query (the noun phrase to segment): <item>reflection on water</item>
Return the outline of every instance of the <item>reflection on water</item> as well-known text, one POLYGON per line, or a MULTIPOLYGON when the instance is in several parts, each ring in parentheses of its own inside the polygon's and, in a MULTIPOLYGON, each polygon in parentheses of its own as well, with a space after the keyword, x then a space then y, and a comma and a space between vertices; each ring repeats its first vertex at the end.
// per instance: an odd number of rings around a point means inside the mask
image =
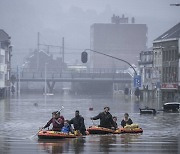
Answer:
POLYGON ((59 140, 61 141, 53 140, 38 140, 39 147, 45 151, 46 152, 50 154, 57 154, 62 153, 64 149, 68 148, 69 144, 69 141, 67 140, 59 140))
MULTIPOLYGON (((71 148, 72 148, 71 152, 73 153, 73 152, 77 154, 83 152, 85 153, 84 149, 85 141, 86 143, 85 139, 80 137, 80 138, 75 139, 71 141, 71 148)), ((69 149, 65 149, 68 151, 69 151, 69 149)))
POLYGON ((80 138, 71 139, 55 140, 38 140, 39 146, 42 149, 46 152, 50 154, 57 154, 65 152, 75 153, 79 154, 77 153, 82 153, 84 150, 85 139, 82 137, 78 137, 80 138))
POLYGON ((1 100, 0 101, 0 123, 2 123, 6 121, 10 118, 10 105, 9 100, 5 100, 3 99, 1 100))
MULTIPOLYGON (((66 95, 52 96, 28 95, 23 94, 20 98, 14 98, 10 100, 0 100, 0 153, 15 154, 26 153, 41 154, 72 153, 138 153, 154 153, 158 154, 165 153, 180 153, 180 113, 165 113, 161 112, 155 115, 139 115, 139 107, 150 106, 148 107, 156 106, 156 102, 142 103, 144 102, 135 101, 131 98, 117 97, 113 98, 106 96, 97 97, 91 96, 74 96, 66 95), (43 126, 51 117, 51 112, 60 109, 63 104, 64 108, 61 113, 66 119, 71 119, 74 115, 74 110, 80 110, 80 114, 84 117, 86 128, 92 125, 91 117, 103 111, 104 106, 110 106, 112 115, 117 116, 118 118, 118 125, 121 121, 125 112, 129 113, 132 120, 140 125, 144 130, 143 134, 130 134, 108 135, 90 135, 83 138, 56 140, 38 140, 36 134, 39 128, 43 126), (94 110, 89 110, 90 106, 94 110)), ((100 123, 96 120, 96 124, 100 123)))
POLYGON ((99 136, 99 150, 100 152, 104 152, 104 151, 108 153, 109 151, 110 153, 113 146, 114 143, 115 145, 116 141, 116 136, 114 135, 109 135, 108 137, 106 136, 99 136))
POLYGON ((125 148, 127 146, 128 148, 129 143, 136 141, 141 134, 142 133, 137 133, 139 134, 123 134, 120 136, 121 140, 121 144, 124 145, 125 145, 125 148))

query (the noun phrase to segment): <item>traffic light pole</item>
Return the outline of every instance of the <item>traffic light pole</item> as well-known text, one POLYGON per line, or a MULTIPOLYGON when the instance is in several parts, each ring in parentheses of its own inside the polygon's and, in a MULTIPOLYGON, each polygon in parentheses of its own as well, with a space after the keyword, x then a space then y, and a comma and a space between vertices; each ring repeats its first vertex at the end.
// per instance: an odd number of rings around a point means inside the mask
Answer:
POLYGON ((131 67, 132 67, 132 68, 134 71, 135 75, 137 75, 137 73, 134 67, 128 62, 124 60, 110 55, 103 53, 90 49, 85 49, 84 52, 88 51, 87 50, 100 54, 114 59, 125 62, 127 64, 131 67))

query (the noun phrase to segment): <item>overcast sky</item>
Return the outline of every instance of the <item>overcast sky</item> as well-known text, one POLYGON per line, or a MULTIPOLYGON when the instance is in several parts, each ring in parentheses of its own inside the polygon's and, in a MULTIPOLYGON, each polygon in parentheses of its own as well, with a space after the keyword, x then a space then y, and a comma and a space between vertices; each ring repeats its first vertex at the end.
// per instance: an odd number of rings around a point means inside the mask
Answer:
MULTIPOLYGON (((37 46, 37 32, 40 32, 40 43, 52 44, 57 45, 61 45, 61 38, 64 37, 65 39, 65 52, 77 52, 89 47, 90 37, 90 26, 95 23, 111 23, 110 17, 114 14, 121 16, 123 14, 128 18, 135 17, 136 23, 143 24, 147 24, 148 30, 148 47, 151 47, 153 40, 159 36, 173 26, 180 22, 180 7, 174 6, 170 6, 171 3, 180 3, 180 0, 0 0, 0 29, 4 29, 11 37, 12 43, 14 46, 14 58, 18 55, 26 55, 30 51, 34 50, 37 46)), ((68 62, 67 55, 66 54, 66 59, 68 62)))

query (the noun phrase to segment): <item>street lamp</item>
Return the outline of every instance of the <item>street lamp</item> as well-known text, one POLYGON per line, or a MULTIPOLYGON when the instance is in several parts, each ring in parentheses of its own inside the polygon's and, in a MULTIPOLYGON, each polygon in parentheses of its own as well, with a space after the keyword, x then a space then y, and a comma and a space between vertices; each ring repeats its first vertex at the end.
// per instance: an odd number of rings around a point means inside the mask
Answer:
POLYGON ((134 67, 128 62, 127 61, 113 56, 103 53, 90 49, 86 49, 82 52, 81 57, 81 61, 84 63, 86 63, 88 59, 87 55, 88 57, 88 55, 86 51, 88 50, 102 55, 112 58, 117 60, 122 61, 129 65, 134 71, 134 74, 137 75, 137 73, 134 67))
POLYGON ((47 77, 47 64, 49 63, 45 63, 45 84, 44 82, 45 86, 44 84, 45 88, 44 91, 44 95, 46 95, 47 91, 47 85, 46 87, 47 77))

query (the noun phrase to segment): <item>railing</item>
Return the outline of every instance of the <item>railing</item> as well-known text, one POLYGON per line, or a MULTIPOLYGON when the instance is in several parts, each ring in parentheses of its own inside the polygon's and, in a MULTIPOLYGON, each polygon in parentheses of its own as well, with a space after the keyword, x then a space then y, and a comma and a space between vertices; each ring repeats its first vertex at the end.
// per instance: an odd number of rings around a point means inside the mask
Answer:
MULTIPOLYGON (((105 80, 103 79, 112 80, 128 80, 128 81, 132 80, 132 77, 127 73, 100 73, 102 72, 97 73, 81 72, 71 72, 65 71, 67 72, 47 72, 46 75, 46 79, 48 80, 52 79, 51 80, 69 79, 68 80, 80 79, 78 80, 85 79, 92 79, 105 80)), ((45 72, 25 72, 23 71, 18 73, 16 72, 12 72, 11 74, 15 76, 16 76, 16 80, 21 79, 21 81, 24 80, 45 80, 45 72)))

